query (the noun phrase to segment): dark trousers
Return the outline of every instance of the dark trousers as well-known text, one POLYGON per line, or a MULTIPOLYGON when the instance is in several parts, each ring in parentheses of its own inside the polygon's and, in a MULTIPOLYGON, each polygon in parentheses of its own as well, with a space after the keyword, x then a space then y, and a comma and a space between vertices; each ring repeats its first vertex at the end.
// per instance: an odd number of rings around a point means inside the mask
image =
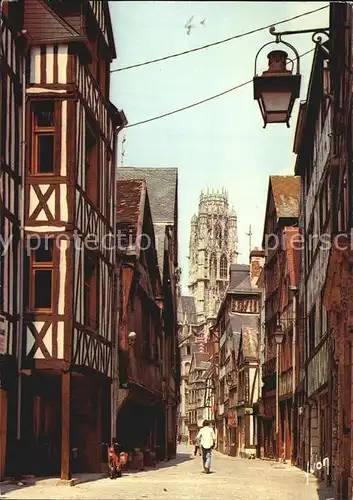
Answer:
POLYGON ((205 467, 206 458, 208 453, 211 453, 211 449, 209 449, 201 447, 202 448, 202 452, 203 464, 205 467))
POLYGON ((195 457, 197 454, 200 454, 200 449, 198 445, 195 445, 194 453, 195 457))

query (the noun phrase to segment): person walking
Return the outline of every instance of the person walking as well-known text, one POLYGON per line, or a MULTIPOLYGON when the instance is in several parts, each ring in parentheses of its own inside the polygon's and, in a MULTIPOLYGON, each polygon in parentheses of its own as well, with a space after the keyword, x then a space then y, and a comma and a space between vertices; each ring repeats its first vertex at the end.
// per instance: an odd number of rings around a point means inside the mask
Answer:
POLYGON ((196 437, 193 441, 194 447, 194 456, 198 455, 197 454, 201 455, 200 449, 199 442, 197 438, 196 437))
POLYGON ((215 445, 215 434, 208 420, 204 420, 202 429, 199 432, 196 439, 198 440, 201 446, 203 462, 204 472, 206 473, 210 473, 211 459, 211 452, 215 445))

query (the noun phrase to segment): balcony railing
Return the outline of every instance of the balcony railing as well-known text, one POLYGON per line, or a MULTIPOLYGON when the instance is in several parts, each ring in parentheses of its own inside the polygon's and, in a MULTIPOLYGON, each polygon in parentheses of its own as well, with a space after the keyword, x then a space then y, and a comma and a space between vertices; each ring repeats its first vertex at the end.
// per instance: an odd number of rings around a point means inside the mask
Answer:
POLYGON ((308 365, 308 396, 319 390, 328 380, 328 342, 326 338, 322 343, 315 354, 309 362, 308 365))

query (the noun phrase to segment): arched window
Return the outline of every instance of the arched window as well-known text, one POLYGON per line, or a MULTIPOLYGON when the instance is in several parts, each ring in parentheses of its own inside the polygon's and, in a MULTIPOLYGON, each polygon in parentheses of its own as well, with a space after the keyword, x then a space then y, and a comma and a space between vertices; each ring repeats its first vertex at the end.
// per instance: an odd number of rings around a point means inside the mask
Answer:
POLYGON ((220 247, 221 247, 222 241, 222 233, 221 228, 219 224, 216 224, 214 231, 215 241, 216 239, 216 244, 220 247))
POLYGON ((222 255, 220 261, 220 278, 223 279, 227 279, 228 272, 227 259, 225 255, 222 255))
POLYGON ((189 374, 190 367, 190 363, 187 362, 185 365, 185 376, 188 376, 189 374))
POLYGON ((208 253, 206 250, 204 253, 204 265, 207 269, 208 265, 208 253))
POLYGON ((216 255, 214 254, 212 254, 210 260, 210 277, 212 281, 216 280, 217 274, 217 264, 216 255))

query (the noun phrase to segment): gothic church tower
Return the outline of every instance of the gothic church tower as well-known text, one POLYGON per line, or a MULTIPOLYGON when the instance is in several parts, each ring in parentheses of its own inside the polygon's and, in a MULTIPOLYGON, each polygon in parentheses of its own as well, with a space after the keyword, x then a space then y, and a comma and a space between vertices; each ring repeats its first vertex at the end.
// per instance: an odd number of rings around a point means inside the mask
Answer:
POLYGON ((217 314, 220 303, 228 284, 229 274, 229 265, 237 262, 237 219, 234 209, 229 210, 228 194, 224 188, 221 192, 207 189, 207 192, 202 191, 199 200, 198 215, 192 216, 189 247, 189 286, 190 294, 196 298, 196 311, 199 324, 205 322, 210 326, 217 314))

